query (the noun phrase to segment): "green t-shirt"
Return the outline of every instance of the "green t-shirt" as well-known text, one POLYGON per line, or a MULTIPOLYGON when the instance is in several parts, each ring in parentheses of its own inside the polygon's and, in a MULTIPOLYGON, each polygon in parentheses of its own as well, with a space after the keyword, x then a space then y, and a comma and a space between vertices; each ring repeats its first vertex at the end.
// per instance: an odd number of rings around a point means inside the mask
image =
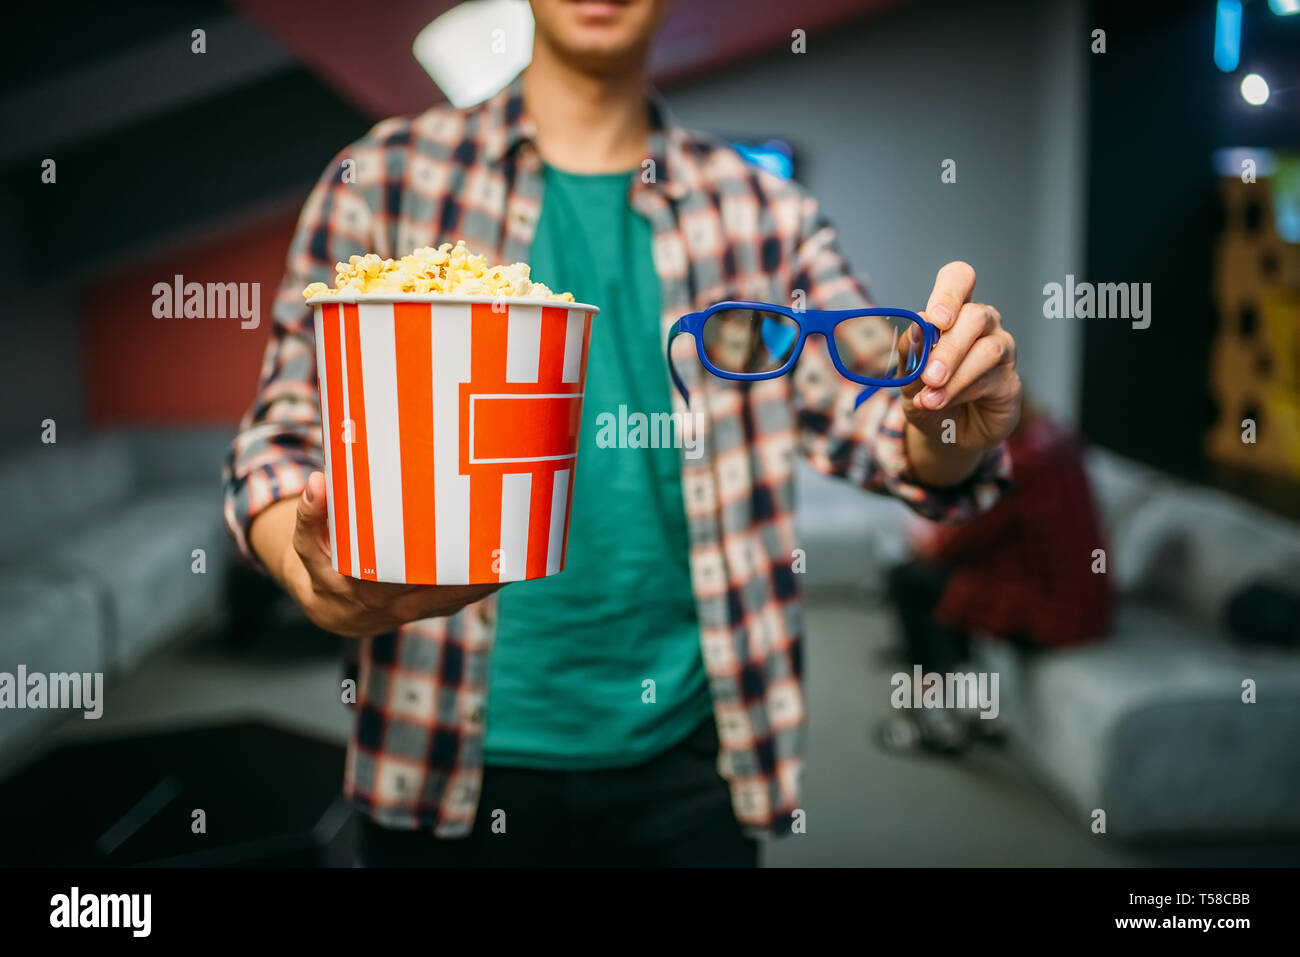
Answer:
POLYGON ((581 175, 546 167, 542 208, 530 258, 533 279, 602 309, 593 321, 565 571, 549 578, 508 584, 499 592, 498 625, 489 677, 484 749, 486 764, 558 769, 612 767, 642 762, 683 740, 712 710, 689 567, 689 540, 681 488, 680 449, 603 447, 596 442, 600 413, 652 413, 672 410, 660 328, 660 288, 653 262, 651 225, 628 205, 632 173, 581 175))

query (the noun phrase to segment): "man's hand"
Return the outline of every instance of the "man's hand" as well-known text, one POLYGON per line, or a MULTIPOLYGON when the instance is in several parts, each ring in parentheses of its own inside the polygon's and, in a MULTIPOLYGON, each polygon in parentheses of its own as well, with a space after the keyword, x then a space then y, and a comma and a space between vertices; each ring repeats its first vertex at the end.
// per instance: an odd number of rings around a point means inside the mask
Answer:
POLYGON ((426 618, 448 616, 498 590, 499 584, 459 586, 409 585, 367 581, 341 575, 332 568, 324 475, 313 471, 300 498, 276 503, 256 518, 250 531, 253 550, 313 623, 330 632, 350 637, 367 637, 387 633, 408 622, 426 618))
POLYGON ((1008 437, 1020 418, 1021 384, 1015 368, 1016 351, 1013 337, 1002 327, 1000 314, 991 306, 971 301, 976 281, 975 269, 963 261, 946 264, 940 271, 923 315, 941 331, 921 378, 900 390, 908 422, 905 443, 913 471, 921 481, 938 486, 956 484, 972 474, 982 455, 1008 437), (952 420, 953 428, 945 429, 945 420, 952 420))

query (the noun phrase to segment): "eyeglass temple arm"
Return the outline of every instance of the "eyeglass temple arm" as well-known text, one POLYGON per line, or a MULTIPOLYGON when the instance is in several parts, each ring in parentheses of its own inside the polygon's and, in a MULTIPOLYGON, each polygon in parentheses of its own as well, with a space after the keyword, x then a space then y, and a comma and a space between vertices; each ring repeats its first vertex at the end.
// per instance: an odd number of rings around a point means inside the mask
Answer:
POLYGON ((690 402, 689 393, 684 383, 674 365, 672 359, 672 346, 676 337, 683 333, 682 320, 678 319, 673 325, 670 330, 667 342, 667 362, 672 380, 688 406, 690 402))
MULTIPOLYGON (((927 362, 929 353, 937 342, 940 334, 938 327, 930 323, 926 322, 923 329, 925 340, 925 358, 927 362)), ((855 400, 854 407, 855 411, 881 388, 877 386, 867 386, 859 393, 855 400)))
POLYGON ((854 407, 855 411, 868 399, 877 392, 880 387, 876 386, 869 386, 860 391, 855 400, 854 407))

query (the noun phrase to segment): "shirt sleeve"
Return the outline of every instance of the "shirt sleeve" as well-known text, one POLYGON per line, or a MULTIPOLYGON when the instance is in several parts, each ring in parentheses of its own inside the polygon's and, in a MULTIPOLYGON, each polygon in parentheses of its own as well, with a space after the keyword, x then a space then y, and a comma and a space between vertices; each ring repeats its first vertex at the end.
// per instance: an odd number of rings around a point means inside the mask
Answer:
MULTIPOLYGON (((808 338, 793 377, 793 397, 801 451, 814 468, 825 474, 846 479, 869 490, 897 497, 920 515, 935 521, 958 521, 989 508, 1010 485, 1011 461, 1004 443, 986 453, 971 476, 954 487, 927 486, 913 475, 904 445, 905 415, 897 389, 881 389, 855 411, 854 402, 862 387, 841 377, 831 362, 824 338, 816 336, 808 338)), ((799 241, 793 259, 791 302, 812 309, 847 309, 871 305, 870 297, 839 250, 835 229, 811 197, 801 196, 799 241)))
POLYGON ((273 503, 300 494, 311 472, 324 468, 313 310, 304 304, 302 289, 313 281, 333 283, 336 262, 369 251, 372 215, 357 187, 343 183, 340 171, 344 152, 325 172, 305 202, 288 254, 286 272, 276 295, 271 329, 255 398, 240 424, 223 468, 225 520, 230 533, 243 555, 259 565, 249 546, 248 530, 254 518, 273 503))

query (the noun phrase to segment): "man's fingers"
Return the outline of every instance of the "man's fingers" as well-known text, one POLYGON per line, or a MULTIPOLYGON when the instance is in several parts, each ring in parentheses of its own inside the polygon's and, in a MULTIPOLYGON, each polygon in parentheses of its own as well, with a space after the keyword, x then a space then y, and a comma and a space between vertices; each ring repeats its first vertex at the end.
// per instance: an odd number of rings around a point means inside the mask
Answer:
POLYGON ((436 615, 447 615, 455 613, 466 605, 482 600, 499 589, 500 584, 461 586, 420 586, 411 593, 400 595, 393 607, 393 612, 399 617, 409 620, 415 620, 436 615))
POLYGON ((961 405, 991 398, 1014 391, 1011 384, 1019 378, 1012 365, 1000 364, 987 371, 974 381, 965 386, 960 392, 954 394, 948 401, 949 406, 961 405))
POLYGON ((962 261, 954 261, 942 267, 937 274, 936 281, 925 310, 925 317, 944 333, 952 327, 963 305, 969 301, 975 287, 976 275, 972 266, 962 261))
POLYGON ((942 334, 931 354, 922 376, 925 384, 935 389, 944 386, 978 339, 991 333, 1000 326, 1000 316, 991 306, 975 303, 966 303, 959 311, 957 319, 950 329, 942 334))
POLYGON ((1015 345, 1011 335, 1000 329, 993 334, 983 336, 975 341, 943 387, 936 389, 926 388, 917 398, 917 402, 922 408, 937 410, 958 402, 969 401, 977 396, 971 392, 971 386, 991 371, 1003 366, 1013 371, 1015 362, 1015 345))
POLYGON ((299 499, 293 538, 293 545, 314 578, 322 571, 332 569, 328 533, 328 512, 324 476, 319 472, 312 472, 299 499))

